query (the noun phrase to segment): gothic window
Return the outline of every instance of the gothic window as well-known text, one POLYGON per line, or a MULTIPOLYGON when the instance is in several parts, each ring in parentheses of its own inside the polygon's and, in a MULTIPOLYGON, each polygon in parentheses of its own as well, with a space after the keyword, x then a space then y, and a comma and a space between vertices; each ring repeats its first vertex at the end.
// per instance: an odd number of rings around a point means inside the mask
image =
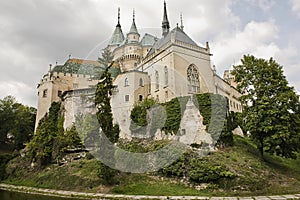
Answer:
POLYGON ((155 78, 156 90, 159 90, 159 76, 158 71, 155 71, 155 78))
POLYGON ((164 67, 165 81, 165 86, 169 85, 168 84, 168 70, 167 66, 164 67))
POLYGON ((187 74, 188 88, 188 92, 191 93, 199 93, 200 91, 200 86, 199 75, 198 71, 194 65, 190 65, 187 70, 187 74))
POLYGON ((139 80, 139 86, 142 86, 140 87, 144 86, 143 79, 141 77, 139 80))
POLYGON ((125 78, 125 87, 128 86, 129 86, 128 78, 125 78))

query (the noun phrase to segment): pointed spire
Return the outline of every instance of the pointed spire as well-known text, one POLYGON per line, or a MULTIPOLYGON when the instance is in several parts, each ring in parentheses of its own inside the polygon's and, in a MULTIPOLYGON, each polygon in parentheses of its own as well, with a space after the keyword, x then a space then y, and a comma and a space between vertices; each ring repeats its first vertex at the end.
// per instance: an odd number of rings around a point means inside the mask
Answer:
POLYGON ((170 26, 169 23, 167 13, 166 3, 165 0, 164 1, 164 12, 163 16, 162 29, 164 38, 167 34, 168 34, 170 26))
POLYGON ((118 22, 116 26, 115 30, 109 42, 109 45, 117 45, 121 44, 124 41, 125 37, 124 39, 124 34, 123 34, 120 22, 120 8, 118 8, 118 22))
POLYGON ((180 27, 183 32, 184 27, 183 22, 182 12, 180 15, 181 26, 180 27))
POLYGON ((135 22, 135 11, 133 8, 133 20, 129 33, 134 33, 138 34, 137 28, 135 22))
POLYGON ((118 22, 117 26, 121 27, 120 22, 120 6, 118 9, 118 22))

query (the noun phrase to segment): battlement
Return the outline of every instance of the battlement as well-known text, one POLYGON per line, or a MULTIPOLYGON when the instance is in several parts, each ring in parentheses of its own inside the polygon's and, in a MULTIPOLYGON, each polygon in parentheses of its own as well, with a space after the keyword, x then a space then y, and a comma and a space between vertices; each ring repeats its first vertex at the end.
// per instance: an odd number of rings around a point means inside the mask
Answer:
POLYGON ((66 73, 60 72, 51 72, 49 73, 44 75, 40 82, 41 83, 52 81, 59 79, 68 79, 72 78, 76 79, 77 78, 81 79, 85 78, 90 79, 93 77, 91 75, 79 74, 66 73))

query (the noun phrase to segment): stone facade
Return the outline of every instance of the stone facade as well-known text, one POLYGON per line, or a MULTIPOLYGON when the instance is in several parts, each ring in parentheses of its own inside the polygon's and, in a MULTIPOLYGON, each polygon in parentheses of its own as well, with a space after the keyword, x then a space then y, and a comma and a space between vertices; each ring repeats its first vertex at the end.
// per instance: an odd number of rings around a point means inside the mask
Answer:
MULTIPOLYGON (((112 53, 114 62, 120 69, 121 73, 115 78, 113 83, 116 87, 111 100, 112 110, 115 123, 119 124, 121 130, 120 137, 122 138, 131 139, 132 136, 129 130, 130 120, 130 112, 135 104, 147 98, 153 98, 160 102, 166 102, 176 97, 192 95, 198 93, 211 93, 220 94, 228 98, 231 111, 239 112, 243 110, 238 99, 242 95, 236 90, 234 80, 229 71, 225 73, 225 80, 218 76, 214 68, 211 64, 211 52, 208 42, 204 48, 200 46, 189 37, 183 30, 183 25, 175 27, 171 31, 167 15, 166 3, 164 6, 164 16, 162 25, 163 33, 161 38, 152 35, 148 33, 141 37, 135 23, 135 15, 133 15, 133 20, 132 25, 125 38, 120 23, 120 12, 117 25, 109 42, 107 47, 112 53)), ((92 91, 87 89, 95 86, 98 81, 82 75, 54 73, 50 71, 44 77, 38 87, 39 95, 37 122, 43 117, 50 107, 51 102, 60 100, 60 94, 64 93, 63 97, 65 108, 65 128, 68 128, 74 120, 74 109, 73 103, 82 101, 83 96, 89 96, 92 91), (46 90, 46 97, 44 94, 46 90)), ((197 120, 201 121, 201 113, 193 113, 197 120)), ((187 134, 182 140, 190 141, 187 134)), ((202 130, 203 126, 199 123, 197 127, 202 130)), ((190 109, 187 113, 194 112, 192 108, 186 107, 190 109)), ((182 124, 182 126, 187 126, 188 122, 182 124)), ((209 137, 205 142, 210 142, 209 137)))

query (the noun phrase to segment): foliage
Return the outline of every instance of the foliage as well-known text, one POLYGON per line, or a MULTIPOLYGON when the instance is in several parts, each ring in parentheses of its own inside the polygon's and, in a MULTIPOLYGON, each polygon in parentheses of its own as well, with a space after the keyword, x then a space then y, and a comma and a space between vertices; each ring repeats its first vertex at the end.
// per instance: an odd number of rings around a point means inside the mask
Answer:
POLYGON ((57 138, 58 136, 63 134, 61 127, 59 130, 59 120, 59 114, 61 106, 61 104, 54 101, 49 109, 49 114, 44 117, 40 122, 35 134, 33 138, 30 142, 28 146, 30 155, 34 161, 35 160, 39 165, 45 165, 51 163, 52 160, 57 158, 52 154, 56 154, 57 152, 53 153, 58 149, 54 149, 54 145, 59 145, 55 143, 57 142, 57 138))
POLYGON ((252 137, 256 143, 262 157, 263 157, 264 150, 282 156, 291 157, 295 157, 295 153, 299 151, 300 132, 299 127, 300 127, 299 108, 300 110, 299 98, 296 94, 293 87, 288 86, 288 83, 283 73, 282 67, 271 58, 269 60, 259 59, 249 55, 243 57, 242 64, 234 67, 233 74, 235 75, 236 81, 239 83, 238 88, 242 93, 241 101, 243 105, 243 115, 245 122, 245 129, 250 132, 252 137))
POLYGON ((146 126, 147 124, 147 110, 149 109, 157 103, 154 99, 146 99, 136 104, 131 112, 130 118, 131 118, 134 123, 139 126, 146 126))
POLYGON ((6 178, 7 176, 6 171, 6 167, 7 163, 16 155, 10 154, 0 154, 0 180, 2 180, 6 178))
POLYGON ((108 47, 104 49, 103 50, 101 56, 102 57, 98 57, 98 62, 103 66, 103 70, 102 70, 98 72, 94 73, 95 74, 95 78, 99 79, 106 68, 109 68, 108 71, 111 75, 112 77, 116 77, 117 75, 121 73, 120 68, 115 66, 109 67, 113 61, 113 55, 111 51, 110 51, 108 47))
MULTIPOLYGON (((130 115, 132 122, 130 125, 130 129, 133 134, 140 133, 145 134, 149 131, 152 136, 159 128, 166 133, 175 134, 178 132, 183 114, 185 110, 189 97, 179 97, 171 100, 171 101, 161 104, 159 104, 152 99, 147 99, 135 105, 130 115)), ((233 145, 233 139, 232 132, 239 124, 235 122, 237 114, 228 111, 228 102, 226 98, 220 95, 214 94, 206 93, 204 94, 197 94, 193 96, 193 101, 203 117, 203 124, 206 125, 206 130, 212 137, 214 141, 218 141, 218 145, 223 147, 233 145)))
POLYGON ((144 134, 148 131, 152 137, 159 128, 167 133, 176 134, 179 129, 180 123, 186 104, 188 100, 188 97, 179 97, 173 99, 170 101, 162 104, 158 104, 154 99, 147 99, 135 105, 132 111, 130 116, 132 121, 130 125, 130 130, 134 133, 140 133, 144 134))
POLYGON ((199 183, 207 183, 212 182, 216 183, 220 180, 225 179, 231 179, 235 177, 235 174, 231 172, 224 166, 219 164, 215 164, 209 163, 206 158, 200 158, 195 152, 191 151, 186 151, 178 160, 171 165, 162 169, 160 172, 161 173, 166 176, 181 177, 185 177, 194 182, 199 183))
MULTIPOLYGON (((114 162, 114 149, 109 148, 108 142, 110 141, 113 144, 117 142, 119 138, 119 131, 120 133, 119 127, 116 123, 114 126, 113 122, 112 109, 111 110, 110 100, 112 95, 112 91, 114 88, 112 81, 111 75, 108 71, 113 64, 112 62, 105 70, 101 76, 97 86, 95 97, 95 104, 97 108, 97 112, 96 114, 101 130, 105 135, 109 141, 102 137, 99 138, 100 140, 101 154, 104 154, 109 161, 110 161, 113 166, 114 162)), ((99 172, 104 180, 108 183, 110 183, 114 176, 116 172, 115 170, 109 168, 108 166, 102 165, 101 169, 99 172)))
MULTIPOLYGON (((131 119, 130 129, 134 135, 137 134, 143 135, 148 131, 147 129, 148 123, 151 127, 152 125, 151 123, 150 125, 150 118, 153 118, 152 113, 154 112, 150 112, 150 109, 154 108, 157 103, 154 99, 144 99, 143 101, 136 104, 132 110, 131 113, 130 117, 131 119)), ((157 112, 156 115, 157 117, 157 112)), ((153 129, 152 127, 150 128, 153 129)))
POLYGON ((0 100, 0 145, 8 144, 12 144, 14 149, 18 150, 22 149, 32 136, 34 131, 35 119, 36 113, 36 109, 32 107, 25 106, 17 102, 13 96, 8 96, 0 100), (10 138, 7 137, 9 134, 10 138))
POLYGON ((205 93, 203 94, 196 94, 193 99, 194 103, 199 109, 200 112, 203 117, 203 124, 206 125, 206 129, 209 134, 211 134, 213 141, 218 141, 217 145, 222 146, 228 146, 232 145, 233 137, 232 131, 238 126, 235 126, 235 128, 231 118, 232 114, 229 113, 228 101, 225 97, 218 94, 205 93))
POLYGON ((165 106, 167 117, 166 122, 162 130, 166 132, 166 133, 177 134, 178 131, 180 126, 180 122, 181 120, 186 107, 186 104, 188 100, 188 97, 177 97, 179 98, 175 98, 170 101, 163 104, 165 106))
POLYGON ((95 97, 95 103, 97 107, 97 118, 101 128, 104 133, 107 137, 112 143, 116 143, 118 141, 119 137, 119 129, 118 125, 113 125, 112 108, 111 110, 110 100, 112 95, 112 91, 114 88, 112 81, 111 75, 108 71, 112 64, 111 65, 107 67, 102 75, 101 74, 100 80, 97 86, 95 97))
POLYGON ((65 132, 63 126, 64 119, 61 108, 61 103, 57 102, 53 102, 49 108, 49 112, 41 121, 38 127, 34 136, 28 145, 29 156, 36 162, 41 166, 49 164, 54 161, 55 161, 61 157, 66 149, 71 148, 75 148, 83 146, 74 125, 70 129, 65 132))

